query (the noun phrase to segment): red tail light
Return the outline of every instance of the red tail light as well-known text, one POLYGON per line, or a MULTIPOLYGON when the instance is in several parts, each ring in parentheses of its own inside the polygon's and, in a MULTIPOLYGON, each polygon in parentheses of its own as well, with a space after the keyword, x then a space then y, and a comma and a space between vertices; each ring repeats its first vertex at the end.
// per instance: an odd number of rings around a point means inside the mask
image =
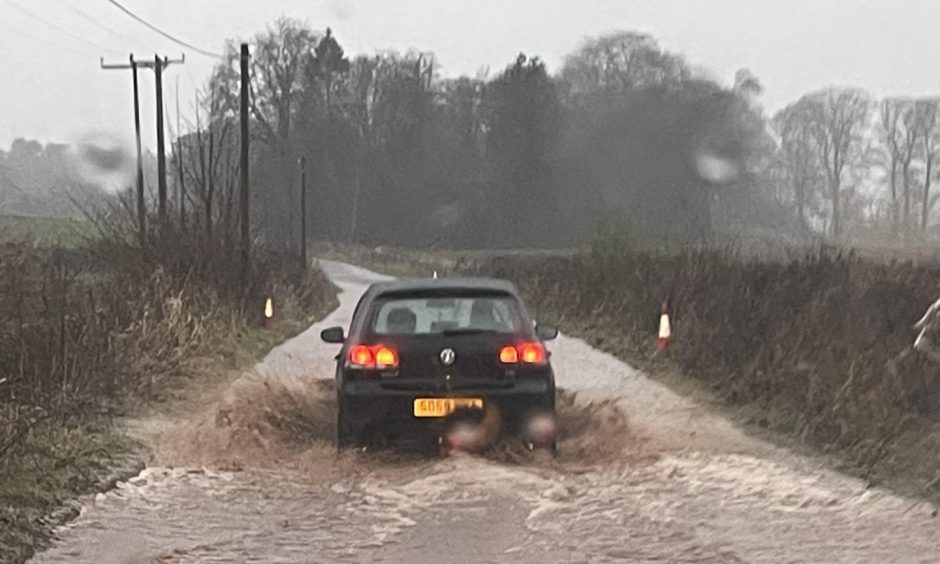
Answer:
POLYGON ((510 345, 504 347, 500 350, 499 357, 500 362, 506 364, 514 364, 518 362, 518 352, 515 346, 510 345))
POLYGON ((368 369, 373 369, 396 368, 399 364, 399 357, 397 352, 393 348, 383 345, 376 345, 372 346, 364 345, 355 345, 350 349, 347 364, 353 367, 368 369))
POLYGON ((544 364, 547 359, 547 354, 543 345, 537 342, 514 345, 509 345, 504 347, 500 350, 499 357, 500 362, 504 364, 515 364, 521 362, 527 364, 544 364))
POLYGON ((375 363, 379 368, 392 367, 397 367, 399 363, 398 355, 396 351, 388 347, 380 346, 375 350, 375 363))
POLYGON ((540 364, 546 362, 546 353, 544 347, 539 343, 528 343, 519 346, 520 357, 524 363, 531 364, 540 364))
POLYGON ((349 356, 349 364, 351 365, 367 367, 375 365, 375 360, 372 351, 368 346, 362 345, 356 345, 350 349, 349 356))

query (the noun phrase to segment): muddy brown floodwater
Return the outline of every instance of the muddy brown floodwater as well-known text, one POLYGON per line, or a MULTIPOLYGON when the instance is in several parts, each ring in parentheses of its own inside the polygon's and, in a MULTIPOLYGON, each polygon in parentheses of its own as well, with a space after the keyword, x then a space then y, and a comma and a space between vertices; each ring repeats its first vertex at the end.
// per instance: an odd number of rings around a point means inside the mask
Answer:
POLYGON ((551 344, 558 382, 566 390, 559 401, 563 435, 558 459, 500 444, 484 455, 429 456, 398 451, 335 453, 331 443, 334 409, 331 382, 336 347, 318 341, 321 327, 347 323, 359 294, 380 275, 345 264, 323 261, 322 266, 342 290, 340 307, 325 320, 272 351, 254 370, 226 384, 199 391, 187 404, 131 422, 129 429, 152 447, 153 455, 147 470, 112 491, 84 500, 81 516, 58 531, 55 544, 34 562, 469 562, 518 563, 660 561, 703 562, 934 562, 940 560, 940 524, 934 506, 897 496, 826 468, 823 464, 745 435, 730 422, 651 380, 612 357, 564 335, 551 344))

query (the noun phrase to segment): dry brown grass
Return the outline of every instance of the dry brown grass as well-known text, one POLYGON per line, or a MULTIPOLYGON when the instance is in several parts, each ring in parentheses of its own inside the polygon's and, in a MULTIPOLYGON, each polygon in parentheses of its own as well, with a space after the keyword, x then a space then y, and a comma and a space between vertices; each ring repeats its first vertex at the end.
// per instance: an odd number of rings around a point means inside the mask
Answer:
POLYGON ((49 420, 66 425, 120 412, 131 403, 159 398, 171 379, 187 375, 189 360, 239 335, 260 322, 263 296, 270 293, 278 297, 278 311, 287 318, 315 310, 317 305, 329 299, 329 285, 322 277, 305 280, 297 273, 285 273, 277 263, 256 265, 256 278, 245 293, 209 282, 212 277, 189 270, 181 274, 165 263, 135 261, 101 263, 87 251, 48 251, 12 244, 0 250, 0 414, 0 461, 38 421, 49 420))

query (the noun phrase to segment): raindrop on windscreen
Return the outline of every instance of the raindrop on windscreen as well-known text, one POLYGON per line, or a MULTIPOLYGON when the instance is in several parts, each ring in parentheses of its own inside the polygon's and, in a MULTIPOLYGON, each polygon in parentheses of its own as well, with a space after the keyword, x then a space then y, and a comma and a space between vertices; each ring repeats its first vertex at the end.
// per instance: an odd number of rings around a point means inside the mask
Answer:
POLYGON ((700 177, 709 182, 716 184, 727 184, 736 181, 740 175, 740 165, 735 160, 720 156, 712 151, 704 150, 696 153, 693 158, 693 163, 696 171, 700 177))
POLYGON ((125 142, 113 135, 102 132, 97 132, 85 136, 72 146, 72 155, 75 172, 84 182, 108 193, 115 193, 126 188, 132 184, 134 172, 134 163, 131 151, 125 142))

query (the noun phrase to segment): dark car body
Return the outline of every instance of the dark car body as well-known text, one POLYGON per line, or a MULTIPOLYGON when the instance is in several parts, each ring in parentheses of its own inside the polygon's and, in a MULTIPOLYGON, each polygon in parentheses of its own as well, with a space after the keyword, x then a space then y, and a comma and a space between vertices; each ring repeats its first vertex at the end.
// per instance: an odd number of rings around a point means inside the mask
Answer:
POLYGON ((336 381, 338 405, 337 442, 340 447, 420 427, 439 432, 452 414, 425 417, 417 415, 424 402, 434 407, 451 404, 434 400, 445 399, 474 403, 473 409, 497 411, 502 431, 512 432, 532 413, 555 413, 555 376, 542 341, 554 338, 558 330, 534 325, 515 287, 509 281, 475 278, 392 281, 374 284, 361 296, 346 336, 340 327, 324 330, 321 335, 326 342, 343 342, 337 358, 336 381), (460 327, 458 322, 432 321, 419 331, 413 317, 409 332, 401 334, 386 330, 392 317, 407 306, 434 308, 438 303, 457 311, 464 304, 498 306, 504 317, 512 316, 505 327, 483 330, 471 325, 460 327), (366 348, 385 358, 395 366, 359 365, 354 357, 370 358, 366 348), (538 361, 525 363, 519 353, 538 361))

